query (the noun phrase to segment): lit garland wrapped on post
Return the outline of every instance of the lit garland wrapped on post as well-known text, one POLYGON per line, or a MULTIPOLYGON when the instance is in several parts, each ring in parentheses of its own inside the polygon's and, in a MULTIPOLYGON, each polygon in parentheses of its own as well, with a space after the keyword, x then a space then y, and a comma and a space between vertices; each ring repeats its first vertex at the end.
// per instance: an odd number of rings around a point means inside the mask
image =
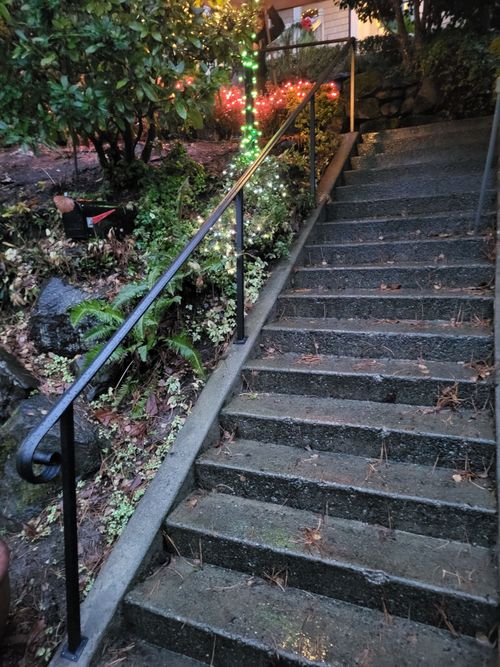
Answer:
POLYGON ((241 128, 242 133, 241 146, 241 153, 245 160, 252 162, 259 155, 259 137, 263 134, 258 128, 258 124, 256 120, 256 114, 255 101, 257 96, 256 83, 257 83, 256 72, 258 68, 257 55, 257 50, 242 50, 242 63, 244 70, 244 75, 243 79, 245 92, 245 123, 241 128))

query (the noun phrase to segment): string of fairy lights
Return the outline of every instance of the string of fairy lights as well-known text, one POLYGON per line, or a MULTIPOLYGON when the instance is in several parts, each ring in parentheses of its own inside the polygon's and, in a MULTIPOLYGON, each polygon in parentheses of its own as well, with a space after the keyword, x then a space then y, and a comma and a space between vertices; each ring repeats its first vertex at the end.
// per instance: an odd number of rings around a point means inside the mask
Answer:
MULTIPOLYGON (((244 49, 241 54, 241 63, 244 71, 244 75, 239 77, 240 83, 245 83, 245 122, 241 127, 241 136, 240 149, 244 160, 251 162, 256 159, 259 153, 259 138, 263 135, 258 127, 257 112, 255 101, 257 97, 257 78, 256 74, 258 67, 258 51, 253 49, 244 49)), ((256 34, 252 34, 252 39, 256 38, 256 34)))

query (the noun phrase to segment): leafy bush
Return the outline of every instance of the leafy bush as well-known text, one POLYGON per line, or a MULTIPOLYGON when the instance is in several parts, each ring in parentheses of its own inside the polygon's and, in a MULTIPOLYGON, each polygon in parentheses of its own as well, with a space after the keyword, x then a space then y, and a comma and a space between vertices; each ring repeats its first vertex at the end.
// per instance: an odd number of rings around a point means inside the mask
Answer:
POLYGON ((447 29, 435 38, 426 48, 422 63, 424 75, 433 78, 437 83, 442 95, 440 110, 443 115, 449 118, 464 118, 491 113, 493 104, 493 87, 495 72, 495 58, 488 48, 489 40, 463 30, 447 29))
POLYGON ((336 57, 340 47, 334 46, 323 46, 325 47, 303 48, 297 49, 296 52, 286 51, 278 56, 268 56, 266 61, 270 74, 270 78, 275 77, 278 84, 297 78, 315 81, 324 70, 336 57))
POLYGON ((227 74, 226 68, 238 55, 242 42, 248 41, 252 30, 252 11, 246 6, 234 9, 228 1, 215 2, 209 13, 189 0, 107 0, 83 0, 66 4, 63 12, 59 0, 26 0, 20 3, 10 3, 0 31, 0 135, 8 142, 54 142, 58 136, 67 136, 77 143, 80 137, 93 143, 102 166, 113 168, 119 161, 133 162, 139 149, 141 158, 147 163, 159 129, 179 119, 194 128, 203 126, 202 114, 208 111, 213 93, 227 74))
POLYGON ((359 59, 358 63, 362 70, 373 70, 380 71, 387 73, 393 68, 401 65, 401 55, 400 44, 395 34, 387 34, 385 35, 378 35, 365 38, 357 43, 359 59))
POLYGON ((192 214, 200 210, 199 197, 206 191, 208 183, 204 168, 189 157, 181 143, 176 143, 172 147, 168 155, 159 168, 149 169, 139 184, 142 194, 139 200, 135 232, 139 248, 171 254, 183 246, 194 229, 192 214))

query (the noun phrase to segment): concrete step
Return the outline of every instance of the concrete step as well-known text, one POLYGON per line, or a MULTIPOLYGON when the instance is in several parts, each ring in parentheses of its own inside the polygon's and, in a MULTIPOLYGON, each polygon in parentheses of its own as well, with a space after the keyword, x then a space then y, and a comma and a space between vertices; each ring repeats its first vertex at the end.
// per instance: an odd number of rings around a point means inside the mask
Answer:
POLYGON ((433 176, 437 178, 445 178, 470 176, 474 178, 482 178, 485 167, 485 159, 478 159, 465 158, 451 163, 444 162, 438 163, 426 163, 412 164, 404 166, 368 169, 349 170, 343 172, 344 184, 349 186, 373 183, 388 183, 400 180, 423 180, 433 176))
POLYGON ((432 163, 437 164, 441 163, 448 164, 469 159, 476 161, 482 160, 484 165, 486 160, 487 148, 485 144, 478 146, 472 146, 468 145, 451 148, 435 148, 431 143, 427 145, 423 143, 421 148, 416 148, 400 153, 384 153, 372 155, 363 155, 351 157, 351 165, 353 169, 371 169, 381 167, 387 167, 406 166, 414 164, 427 163, 432 163))
POLYGON ((452 323, 469 322, 480 324, 481 320, 493 318, 493 295, 491 290, 471 289, 405 289, 398 285, 383 284, 375 289, 349 289, 338 291, 332 291, 324 289, 304 289, 290 290, 281 294, 277 303, 277 313, 282 317, 336 318, 340 319, 359 318, 454 321, 452 323))
MULTIPOLYGON (((471 544, 471 534, 474 543, 485 548, 495 543, 496 503, 491 480, 476 480, 482 483, 481 489, 468 481, 456 483, 452 477, 459 474, 452 469, 393 462, 335 453, 308 451, 283 445, 238 439, 232 443, 204 454, 197 462, 197 479, 202 488, 293 508, 318 512, 324 515, 405 531, 414 535, 451 540, 471 544)), ((497 590, 494 585, 489 587, 491 591, 497 590)), ((496 577, 493 567, 491 577, 496 577)))
POLYGON ((266 580, 238 572, 199 563, 194 565, 184 559, 174 558, 170 566, 162 568, 134 589, 127 597, 124 613, 128 631, 137 633, 151 641, 160 642, 171 649, 217 666, 268 667, 272 664, 305 666, 366 664, 365 656, 369 657, 371 664, 390 667, 452 664, 456 667, 493 667, 495 660, 493 649, 467 637, 454 638, 448 631, 400 618, 390 618, 381 611, 369 609, 290 587, 284 590, 266 580))
POLYGON ((440 361, 462 361, 469 362, 487 360, 493 354, 493 339, 490 326, 453 323, 438 321, 338 319, 330 318, 282 318, 265 326, 262 331, 261 343, 266 350, 274 350, 280 352, 296 352, 304 354, 320 354, 344 356, 347 349, 352 356, 364 358, 384 358, 417 359, 440 361))
POLYGON ((160 667, 164 666, 173 667, 208 667, 208 663, 198 661, 143 640, 136 636, 127 633, 127 636, 119 636, 107 644, 100 659, 92 664, 96 667, 160 667))
POLYGON ((474 260, 491 259, 494 255, 494 242, 493 237, 475 236, 457 236, 452 238, 442 238, 395 241, 383 241, 340 243, 334 243, 309 244, 304 247, 301 258, 305 265, 335 265, 378 264, 393 261, 409 262, 431 260, 437 261, 454 260, 474 260))
POLYGON ((363 138, 370 141, 377 140, 383 140, 387 142, 397 142, 402 139, 413 137, 421 137, 423 142, 432 142, 436 136, 441 136, 449 134, 479 132, 486 131, 490 133, 493 119, 492 115, 483 117, 458 120, 451 120, 425 124, 376 132, 363 133, 363 138))
POLYGON ((485 261, 450 261, 437 263, 409 262, 388 263, 384 265, 364 264, 366 265, 303 267, 298 267, 291 277, 291 287, 297 289, 337 289, 378 288, 382 285, 400 285, 404 288, 439 289, 443 287, 468 289, 480 287, 489 287, 494 279, 494 265, 485 261))
MULTIPOLYGON (((473 234, 475 229, 475 211, 466 212, 436 213, 429 215, 418 215, 405 217, 367 218, 345 221, 332 220, 316 224, 310 238, 311 242, 338 242, 388 240, 405 240, 425 238, 443 238, 473 234)), ((496 223, 496 215, 493 211, 481 217, 476 233, 486 235, 492 233, 496 223)))
MULTIPOLYGON (((354 200, 347 202, 335 201, 327 205, 326 215, 328 220, 334 219, 339 220, 356 219, 364 217, 406 217, 416 215, 451 211, 455 212, 473 209, 477 206, 479 198, 478 191, 468 191, 451 195, 389 197, 376 199, 370 201, 354 200)), ((485 207, 491 207, 494 201, 495 191, 488 190, 485 199, 485 207)))
MULTIPOLYGON (((340 202, 357 201, 370 201, 390 197, 419 196, 435 196, 461 194, 468 191, 481 190, 482 174, 471 175, 471 174, 460 176, 455 175, 425 178, 410 178, 393 180, 380 183, 359 183, 337 187, 334 192, 333 199, 340 202)), ((494 174, 492 173, 487 186, 494 188, 494 174)))
POLYGON ((248 361, 243 373, 244 387, 250 393, 263 393, 300 394, 312 396, 429 406, 450 402, 457 398, 457 407, 470 409, 481 408, 493 399, 493 371, 482 367, 467 366, 462 362, 436 362, 400 359, 368 359, 319 355, 286 353, 274 354, 248 361))
MULTIPOLYGON (((421 149, 423 144, 421 136, 414 136, 400 137, 396 139, 386 138, 379 136, 362 135, 362 142, 357 144, 357 148, 359 156, 373 155, 382 153, 389 154, 399 154, 404 155, 412 151, 421 149)), ((441 134, 437 133, 432 135, 432 142, 430 146, 434 152, 438 150, 445 151, 466 148, 486 150, 489 142, 489 130, 481 128, 477 130, 464 133, 459 131, 451 133, 450 132, 441 134)))
POLYGON ((496 624, 496 601, 489 596, 497 584, 494 570, 490 565, 495 553, 487 549, 381 527, 256 500, 217 493, 207 495, 195 494, 185 503, 181 503, 168 519, 166 526, 170 542, 179 553, 189 556, 202 554, 203 562, 264 577, 281 572, 285 585, 379 610, 382 598, 386 600, 389 614, 439 626, 442 619, 435 606, 446 608, 449 621, 457 631, 473 635, 477 632, 489 632, 496 624))
POLYGON ((440 410, 422 406, 280 394, 248 392, 236 396, 221 413, 221 422, 224 429, 242 439, 294 446, 300 448, 308 447, 320 451, 414 463, 429 466, 444 466, 459 470, 471 468, 478 475, 489 469, 494 458, 494 434, 489 412, 440 410))

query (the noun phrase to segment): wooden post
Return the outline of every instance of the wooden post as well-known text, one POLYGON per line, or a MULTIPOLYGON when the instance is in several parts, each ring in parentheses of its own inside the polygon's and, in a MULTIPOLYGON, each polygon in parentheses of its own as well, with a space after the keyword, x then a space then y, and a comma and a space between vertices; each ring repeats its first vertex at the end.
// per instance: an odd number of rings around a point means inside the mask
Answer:
POLYGON ((351 49, 351 65, 350 88, 350 131, 353 132, 355 125, 355 82, 355 45, 353 42, 351 49))

